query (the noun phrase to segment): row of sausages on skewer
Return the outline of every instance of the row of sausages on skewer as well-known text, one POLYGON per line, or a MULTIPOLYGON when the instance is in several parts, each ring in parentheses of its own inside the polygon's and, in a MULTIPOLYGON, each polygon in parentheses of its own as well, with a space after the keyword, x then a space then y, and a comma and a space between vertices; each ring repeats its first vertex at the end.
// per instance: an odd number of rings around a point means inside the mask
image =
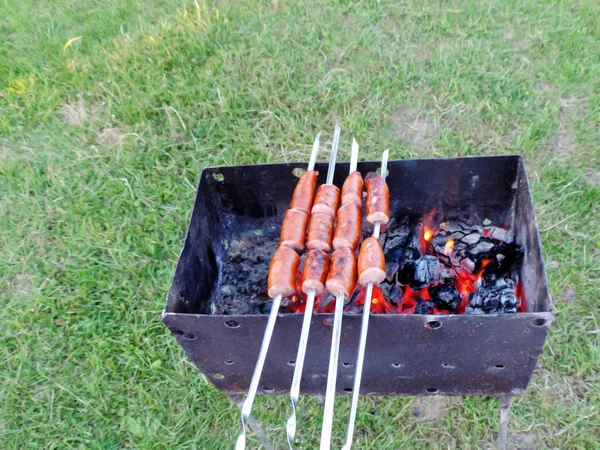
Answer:
POLYGON ((305 247, 309 249, 304 263, 302 291, 307 294, 313 288, 318 296, 327 288, 334 295, 341 293, 347 298, 354 292, 358 273, 358 282, 365 287, 368 282, 380 283, 385 277, 385 259, 379 240, 373 237, 363 239, 357 263, 354 251, 357 247, 362 233, 362 215, 363 187, 367 189, 366 208, 366 220, 373 225, 378 221, 384 226, 389 220, 389 191, 384 179, 374 172, 367 174, 364 180, 359 172, 353 172, 346 178, 341 191, 342 206, 338 208, 340 201, 340 189, 331 184, 323 184, 319 188, 312 204, 317 175, 317 171, 307 171, 301 177, 295 189, 290 208, 285 214, 281 232, 281 242, 271 261, 268 279, 268 296, 274 298, 278 295, 289 297, 296 293, 296 276, 300 263, 300 257, 296 252, 302 251, 305 247), (334 233, 334 222, 337 217, 337 225, 334 233), (328 254, 333 247, 334 251, 330 258, 328 254), (306 240, 306 228, 310 218, 306 240))

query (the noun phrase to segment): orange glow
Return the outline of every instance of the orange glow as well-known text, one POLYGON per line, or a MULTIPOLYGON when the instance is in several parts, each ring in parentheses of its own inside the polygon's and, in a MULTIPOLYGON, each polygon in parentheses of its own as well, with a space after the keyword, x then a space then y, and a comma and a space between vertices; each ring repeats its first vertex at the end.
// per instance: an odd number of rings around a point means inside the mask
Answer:
POLYGON ((446 243, 444 252, 446 255, 450 255, 449 254, 454 247, 454 241, 451 237, 446 243))
POLYGON ((434 233, 433 230, 429 229, 430 228, 425 227, 424 236, 425 241, 430 241, 434 233))

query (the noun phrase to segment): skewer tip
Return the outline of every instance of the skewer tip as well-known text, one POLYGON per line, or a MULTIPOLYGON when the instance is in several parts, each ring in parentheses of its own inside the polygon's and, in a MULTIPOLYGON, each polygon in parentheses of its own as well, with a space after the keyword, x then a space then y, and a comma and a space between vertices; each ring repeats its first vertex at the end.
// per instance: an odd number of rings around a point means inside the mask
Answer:
POLYGON ((357 169, 358 158, 359 146, 355 138, 353 137, 352 145, 351 150, 351 159, 349 172, 350 174, 356 171, 357 169))
POLYGON ((310 171, 314 170, 314 167, 316 163, 318 153, 319 153, 320 144, 321 132, 318 132, 316 136, 314 141, 310 158, 307 170, 310 171))

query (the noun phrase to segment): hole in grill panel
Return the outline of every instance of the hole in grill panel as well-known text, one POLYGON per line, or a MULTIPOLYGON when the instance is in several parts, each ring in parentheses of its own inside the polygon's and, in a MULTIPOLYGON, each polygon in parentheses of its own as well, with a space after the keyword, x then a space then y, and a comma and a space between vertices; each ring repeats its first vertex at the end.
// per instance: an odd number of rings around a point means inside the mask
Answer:
POLYGON ((238 322, 233 320, 229 320, 224 322, 227 327, 232 328, 239 328, 239 326, 240 326, 238 322))
POLYGON ((333 318, 326 318, 323 320, 324 324, 331 326, 333 326, 333 318))
POLYGON ((427 388, 427 392, 430 394, 435 394, 439 392, 440 391, 436 388, 430 387, 431 388, 427 388))
POLYGON ((216 380, 221 380, 225 378, 225 376, 223 374, 219 373, 215 373, 210 376, 216 380))
POLYGON ((232 365, 236 363, 232 360, 225 360, 224 363, 228 365, 232 365))
POLYGON ((546 325, 547 323, 546 319, 540 318, 533 320, 533 325, 537 327, 542 327, 546 325))
POLYGON ((353 364, 348 362, 343 362, 343 366, 347 368, 352 368, 353 366, 353 364))
POLYGON ((288 361, 288 366, 292 366, 293 368, 295 365, 295 361, 293 360, 288 361))
POLYGON ((450 369, 454 368, 454 365, 450 363, 446 362, 442 363, 442 365, 445 369, 446 368, 450 369))
POLYGON ((426 327, 432 329, 437 329, 441 327, 443 325, 438 321, 437 321, 433 320, 435 321, 430 321, 426 323, 426 327))
POLYGON ((399 363, 393 363, 391 364, 393 368, 399 368, 403 365, 399 363))
POLYGON ((502 364, 496 364, 495 367, 497 369, 503 369, 505 366, 502 364))
POLYGON ((343 389, 345 392, 353 392, 353 388, 347 387, 343 389))
POLYGON ((183 339, 185 340, 192 341, 196 339, 196 335, 192 333, 184 333, 182 336, 183 339))
POLYGON ((212 178, 216 181, 221 182, 224 180, 224 175, 221 173, 217 172, 213 172, 212 174, 212 178))
POLYGON ((269 387, 263 386, 262 389, 264 392, 268 393, 272 393, 276 390, 274 389, 269 387))

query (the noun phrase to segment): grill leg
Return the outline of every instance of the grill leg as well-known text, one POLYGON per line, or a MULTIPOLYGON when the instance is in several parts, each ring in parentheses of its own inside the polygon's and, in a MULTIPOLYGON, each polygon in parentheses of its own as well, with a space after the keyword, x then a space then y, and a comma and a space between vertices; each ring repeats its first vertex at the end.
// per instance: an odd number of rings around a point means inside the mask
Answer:
POLYGON ((498 397, 500 409, 500 425, 498 438, 497 445, 498 450, 505 450, 506 448, 508 432, 508 424, 510 409, 514 399, 514 396, 510 395, 503 396, 498 397))
MULTIPOLYGON (((257 420, 251 415, 250 415, 247 421, 247 425, 249 426, 259 439, 263 448, 266 450, 274 450, 274 449, 263 432, 257 420)), ((230 399, 237 407, 241 409, 243 405, 244 399, 242 395, 238 394, 231 394, 233 395, 228 395, 230 399)))

